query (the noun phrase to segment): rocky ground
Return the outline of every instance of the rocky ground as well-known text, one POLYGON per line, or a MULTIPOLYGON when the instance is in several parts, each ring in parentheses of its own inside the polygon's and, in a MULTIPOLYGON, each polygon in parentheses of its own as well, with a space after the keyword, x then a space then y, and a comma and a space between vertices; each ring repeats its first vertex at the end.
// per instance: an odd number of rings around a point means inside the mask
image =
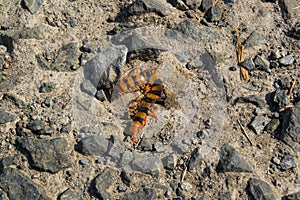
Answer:
POLYGON ((0 0, 0 199, 202 199, 300 199, 300 87, 299 83, 300 43, 300 5, 298 0, 250 0, 246 1, 236 0, 132 0, 126 1, 68 0, 0 0), (120 80, 128 80, 132 73, 139 74, 145 73, 152 67, 158 69, 157 78, 165 86, 166 106, 156 105, 157 122, 149 116, 143 131, 144 135, 137 147, 133 149, 127 129, 130 122, 128 102, 136 98, 141 93, 132 90, 122 95, 116 91, 120 80), (238 63, 237 44, 240 40, 244 48, 243 62, 238 63), (248 80, 241 76, 241 67, 245 70, 248 80))

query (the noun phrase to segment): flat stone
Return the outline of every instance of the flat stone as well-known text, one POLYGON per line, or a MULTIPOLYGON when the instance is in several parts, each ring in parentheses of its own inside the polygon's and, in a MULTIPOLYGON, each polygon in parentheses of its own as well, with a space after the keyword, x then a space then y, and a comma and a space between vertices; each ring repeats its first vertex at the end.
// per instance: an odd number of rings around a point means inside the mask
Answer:
POLYGON ((75 42, 71 42, 62 46, 57 52, 55 56, 55 60, 52 62, 50 67, 52 70, 63 71, 72 71, 78 68, 79 64, 78 59, 79 61, 79 53, 78 44, 75 42))
POLYGON ((9 122, 13 121, 17 118, 15 114, 12 114, 1 109, 0 110, 0 124, 5 124, 9 122))
POLYGON ((19 38, 24 39, 35 39, 40 40, 45 39, 45 34, 43 33, 47 32, 45 30, 45 26, 43 25, 36 27, 27 27, 22 30, 19 34, 19 38))
POLYGON ((0 163, 0 171, 7 167, 9 167, 11 165, 17 165, 19 162, 20 156, 16 155, 12 155, 14 156, 10 156, 1 158, 0 163))
POLYGON ((72 163, 69 157, 68 152, 68 147, 67 142, 65 138, 59 138, 43 140, 39 139, 31 138, 18 138, 18 142, 24 150, 28 152, 27 156, 28 156, 29 163, 32 167, 42 171, 48 171, 52 173, 55 173, 65 168, 71 167, 72 163))
POLYGON ((154 189, 150 188, 145 188, 138 190, 139 191, 129 193, 125 193, 125 194, 123 199, 126 200, 141 200, 143 199, 148 200, 155 200, 157 195, 156 196, 156 191, 154 189))
POLYGON ((245 46, 246 48, 251 47, 262 45, 263 45, 267 44, 267 40, 258 32, 257 31, 253 31, 250 35, 246 40, 245 42, 245 46))
POLYGON ((279 110, 283 108, 287 105, 288 105, 288 104, 290 100, 289 101, 289 96, 282 90, 278 88, 275 92, 273 100, 274 100, 274 101, 277 105, 279 110))
POLYGON ((251 95, 243 97, 238 97, 235 101, 235 103, 245 103, 243 102, 247 103, 251 103, 259 107, 259 108, 263 108, 267 105, 264 99, 263 99, 256 95, 251 95))
POLYGON ((271 72, 270 67, 270 62, 262 55, 257 55, 254 60, 255 65, 260 69, 261 69, 269 73, 271 72))
POLYGON ((170 154, 170 155, 164 158, 163 160, 163 164, 165 168, 165 169, 169 170, 173 170, 176 166, 177 165, 178 157, 176 154, 170 154))
POLYGON ((213 6, 211 7, 207 10, 205 14, 205 18, 206 18, 208 22, 216 22, 220 21, 222 16, 222 12, 220 8, 216 6, 213 6))
POLYGON ((253 171, 252 168, 246 161, 243 157, 241 157, 239 153, 232 147, 227 144, 225 144, 221 147, 220 160, 218 165, 218 169, 219 169, 223 172, 251 172, 253 171))
POLYGON ((132 152, 130 151, 125 151, 121 156, 121 157, 118 164, 119 167, 124 167, 131 166, 131 162, 133 161, 134 157, 132 152))
POLYGON ((192 38, 197 41, 212 41, 220 38, 220 34, 218 30, 210 27, 201 26, 200 23, 198 23, 188 20, 186 20, 180 23, 176 26, 176 30, 177 30, 192 38))
POLYGON ((161 16, 166 16, 172 13, 172 11, 167 3, 163 1, 157 0, 138 0, 132 4, 128 9, 129 14, 132 15, 138 15, 150 12, 154 12, 161 16))
POLYGON ((255 69, 255 64, 252 58, 251 58, 249 59, 248 59, 240 63, 240 65, 241 65, 245 68, 250 71, 254 69, 255 69))
POLYGON ((295 60, 292 54, 288 55, 280 59, 279 58, 279 63, 282 65, 287 66, 293 64, 295 60))
POLYGON ((27 125, 27 128, 33 132, 39 132, 45 129, 45 123, 41 120, 32 120, 34 121, 30 121, 27 125))
POLYGON ((160 159, 158 156, 148 153, 135 153, 134 156, 134 158, 132 162, 132 169, 139 171, 146 174, 150 174, 153 175, 159 172, 162 167, 162 164, 160 159))
POLYGON ((178 140, 174 140, 171 144, 171 146, 174 151, 175 152, 179 154, 183 154, 189 151, 189 145, 185 144, 181 141, 177 139, 178 140))
POLYGON ((259 115, 255 117, 253 121, 252 121, 250 125, 253 130, 254 130, 257 135, 261 134, 265 127, 271 120, 271 119, 263 115, 259 115))
POLYGON ((81 91, 87 93, 88 95, 95 96, 96 92, 97 92, 97 88, 88 80, 84 80, 80 85, 81 91))
POLYGON ((117 81, 120 77, 121 75, 122 67, 125 63, 126 60, 127 50, 126 46, 122 45, 111 45, 111 44, 107 47, 103 47, 99 53, 92 59, 87 62, 83 68, 84 77, 85 79, 90 81, 97 89, 108 89, 112 87, 112 83, 117 81), (113 79, 109 76, 113 73, 115 77, 115 79, 113 79))
POLYGON ((195 149, 191 154, 190 163, 189 161, 188 168, 190 170, 192 170, 196 168, 200 165, 201 161, 203 161, 204 157, 201 152, 201 150, 199 147, 195 149))
POLYGON ((92 194, 97 198, 102 199, 112 199, 111 193, 112 194, 113 192, 113 187, 115 183, 115 180, 117 180, 116 175, 117 171, 111 168, 105 168, 100 175, 99 175, 92 181, 91 186, 92 190, 92 194))
POLYGON ((299 152, 300 150, 300 103, 297 103, 294 108, 289 109, 283 118, 282 127, 282 138, 285 143, 291 147, 294 151, 299 152))
POLYGON ((48 200, 53 199, 46 195, 45 189, 36 184, 28 177, 14 168, 5 168, 0 175, 0 188, 7 193, 9 199, 31 199, 48 200), (19 185, 21 184, 22 186, 19 185))
POLYGON ((100 101, 106 101, 107 99, 105 92, 101 89, 102 90, 98 90, 95 95, 96 98, 100 101))
POLYGON ((170 0, 169 3, 173 6, 179 9, 180 10, 185 11, 189 9, 185 3, 181 0, 170 0))
POLYGON ((248 188, 249 195, 251 195, 254 200, 262 200, 260 199, 269 200, 274 200, 276 199, 270 185, 266 182, 259 179, 254 178, 250 178, 248 182, 248 188))
POLYGON ((81 138, 80 144, 82 153, 89 155, 98 156, 98 157, 103 155, 103 154, 107 152, 109 145, 110 141, 105 138, 101 135, 94 135, 86 137, 82 139, 81 138))
POLYGON ((113 141, 111 145, 110 149, 109 149, 107 154, 113 159, 111 160, 117 161, 119 160, 123 152, 124 154, 125 150, 125 145, 123 141, 119 138, 117 137, 113 137, 113 141))
POLYGON ((83 200, 83 197, 81 192, 78 192, 69 188, 63 192, 59 195, 57 199, 60 200, 83 200))
POLYGON ((284 170, 292 169, 293 168, 297 167, 296 161, 295 160, 292 156, 288 155, 286 155, 281 159, 280 164, 281 168, 284 170))
POLYGON ((21 1, 23 2, 25 6, 30 12, 30 13, 34 14, 38 11, 42 4, 43 4, 44 0, 25 0, 21 1))

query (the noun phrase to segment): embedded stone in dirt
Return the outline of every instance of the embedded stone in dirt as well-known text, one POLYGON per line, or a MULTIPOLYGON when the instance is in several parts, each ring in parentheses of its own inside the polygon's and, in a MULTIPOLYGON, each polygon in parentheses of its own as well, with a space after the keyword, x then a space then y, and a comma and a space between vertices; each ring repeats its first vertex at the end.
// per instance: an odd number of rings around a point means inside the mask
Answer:
POLYGON ((124 198, 124 200, 142 199, 153 200, 157 199, 156 198, 156 191, 154 189, 150 188, 144 188, 135 192, 129 193, 125 193, 124 198))
POLYGON ((7 112, 1 109, 0 110, 0 124, 4 124, 15 120, 16 118, 17 117, 13 114, 7 112))
POLYGON ((39 200, 51 200, 51 198, 47 196, 45 190, 40 186, 31 181, 30 178, 25 175, 18 170, 14 168, 7 168, 2 171, 2 172, 0 176, 0 186, 8 195, 9 199, 35 199, 38 197, 39 200))
POLYGON ((250 179, 248 182, 248 189, 249 195, 253 197, 254 200, 266 199, 267 200, 275 200, 275 197, 273 192, 269 184, 266 182, 259 179, 254 178, 250 178, 250 179))
POLYGON ((65 138, 59 138, 44 140, 32 138, 18 138, 18 142, 23 149, 27 151, 26 156, 28 156, 29 164, 34 168, 44 171, 48 171, 52 173, 56 173, 62 169, 67 168, 72 166, 72 163, 69 157, 68 152, 68 147, 67 142, 65 138))

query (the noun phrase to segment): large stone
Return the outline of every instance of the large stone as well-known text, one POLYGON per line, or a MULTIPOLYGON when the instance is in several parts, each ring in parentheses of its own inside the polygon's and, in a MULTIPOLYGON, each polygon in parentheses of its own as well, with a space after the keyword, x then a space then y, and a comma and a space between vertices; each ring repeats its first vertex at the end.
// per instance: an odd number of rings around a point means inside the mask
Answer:
POLYGON ((1 109, 0 110, 0 124, 5 124, 9 122, 14 121, 16 119, 16 115, 9 113, 1 109))
POLYGON ((295 107, 288 110, 287 111, 283 119, 282 127, 282 138, 285 143, 291 147, 294 151, 299 152, 300 150, 300 103, 298 102, 295 106, 295 107))
POLYGON ((94 135, 86 137, 82 139, 81 138, 80 144, 81 148, 81 152, 85 154, 96 156, 101 156, 105 153, 107 152, 109 145, 110 141, 105 138, 101 135, 94 135))
POLYGON ((266 182, 259 179, 254 178, 250 178, 250 179, 248 182, 248 190, 250 197, 251 195, 254 200, 275 200, 275 197, 273 192, 269 184, 266 182))
POLYGON ((159 157, 149 153, 135 153, 134 156, 134 158, 132 162, 132 169, 148 174, 152 174, 153 175, 159 172, 162 167, 162 163, 159 157))
POLYGON ((62 169, 67 168, 72 166, 72 163, 69 157, 68 152, 68 147, 67 142, 65 138, 59 138, 43 140, 39 139, 31 138, 18 138, 18 142, 23 149, 27 151, 26 155, 28 156, 29 163, 32 167, 42 171, 48 171, 52 173, 55 173, 62 169))
POLYGON ((251 172, 253 171, 252 168, 246 161, 243 157, 241 157, 239 153, 232 147, 227 144, 224 144, 221 148, 220 160, 218 165, 218 169, 224 172, 251 172))
POLYGON ((251 47, 262 45, 264 45, 268 42, 267 41, 259 32, 255 31, 254 30, 246 40, 245 42, 245 46, 246 48, 251 47))
POLYGON ((44 0, 23 0, 23 2, 22 2, 27 9, 33 14, 34 14, 38 11, 42 4, 43 4, 44 0))
POLYGON ((103 170, 103 172, 99 175, 92 181, 91 186, 92 192, 94 196, 100 199, 106 200, 108 199, 112 199, 112 194, 114 189, 113 186, 115 185, 116 175, 116 170, 114 170, 111 168, 107 168, 103 170))
POLYGON ((154 12, 161 16, 166 16, 170 14, 171 14, 172 11, 168 4, 164 1, 156 0, 138 0, 134 2, 128 9, 129 14, 134 15, 138 15, 150 12, 154 12))
POLYGON ((25 175, 18 170, 14 168, 7 168, 2 171, 2 172, 0 176, 0 188, 2 188, 8 195, 9 199, 16 199, 14 200, 21 199, 32 199, 47 200, 51 200, 51 199, 48 195, 47 197, 45 190, 40 186, 31 181, 30 178, 25 175))

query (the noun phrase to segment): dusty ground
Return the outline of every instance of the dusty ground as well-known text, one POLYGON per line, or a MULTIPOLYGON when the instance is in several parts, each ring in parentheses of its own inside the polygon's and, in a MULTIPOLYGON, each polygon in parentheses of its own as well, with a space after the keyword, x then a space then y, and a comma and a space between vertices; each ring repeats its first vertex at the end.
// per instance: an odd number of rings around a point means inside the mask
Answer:
MULTIPOLYGON (((281 2, 250 0, 248 1, 237 1, 231 4, 225 4, 222 0, 213 3, 222 10, 222 20, 227 26, 218 25, 218 23, 209 23, 209 28, 218 30, 221 37, 208 41, 201 41, 198 45, 205 48, 215 60, 220 80, 224 83, 224 90, 226 94, 222 103, 222 128, 218 130, 217 136, 210 151, 196 169, 187 171, 183 182, 192 188, 181 186, 181 193, 171 189, 174 182, 181 182, 179 177, 184 173, 185 163, 194 149, 203 144, 199 143, 191 145, 189 151, 179 156, 177 166, 172 170, 161 169, 158 176, 132 171, 128 171, 133 180, 127 187, 121 180, 118 174, 114 177, 115 184, 110 191, 113 199, 120 199, 126 194, 145 187, 156 189, 156 199, 170 199, 174 198, 199 199, 205 195, 207 199, 250 199, 246 189, 249 178, 254 177, 269 183, 276 199, 300 191, 299 152, 295 152, 274 135, 275 129, 270 133, 257 134, 248 126, 259 112, 271 120, 279 110, 272 110, 269 104, 261 108, 251 103, 235 103, 236 98, 255 95, 265 100, 268 95, 276 90, 274 83, 280 79, 287 78, 290 84, 295 83, 287 91, 292 87, 292 91, 299 91, 299 74, 300 49, 299 38, 289 37, 289 32, 297 27, 300 17, 299 1, 289 1, 288 13, 281 2), (272 52, 278 52, 280 58, 292 53, 295 60, 291 65, 272 68, 270 73, 257 69, 248 71, 250 79, 246 81, 242 79, 237 63, 235 37, 235 29, 238 29, 243 43, 254 30, 258 32, 266 39, 267 43, 245 48, 244 59, 253 58, 259 54, 264 54, 268 58, 272 52), (250 173, 240 172, 217 172, 216 168, 218 163, 221 146, 227 142, 236 149, 254 170, 250 173), (292 155, 297 166, 285 171, 274 169, 274 157, 280 159, 285 155, 292 155), (252 143, 244 135, 238 121, 243 125, 252 143), (118 190, 116 184, 126 187, 126 192, 118 190), (202 175, 208 168, 209 176, 202 175)), ((51 52, 49 60, 54 60, 55 54, 63 45, 73 42, 79 47, 84 43, 96 48, 114 36, 108 33, 115 29, 117 33, 134 27, 153 26, 157 28, 173 28, 182 21, 189 20, 200 24, 206 13, 197 8, 192 9, 195 13, 190 19, 184 12, 168 4, 166 5, 172 12, 166 16, 161 16, 154 12, 130 16, 124 14, 124 9, 134 1, 82 0, 71 1, 63 0, 45 1, 35 14, 31 14, 18 0, 8 1, 0 0, 0 16, 1 34, 13 37, 13 50, 0 56, 5 59, 5 66, 0 69, 0 99, 6 94, 14 95, 26 104, 20 108, 10 101, 2 99, 0 105, 2 109, 17 116, 14 121, 0 125, 0 158, 16 155, 22 156, 21 161, 15 165, 20 171, 46 190, 47 195, 55 199, 64 191, 69 188, 77 192, 85 199, 97 199, 90 191, 91 181, 108 166, 97 162, 94 157, 81 154, 74 148, 81 136, 74 123, 71 100, 74 94, 73 90, 79 69, 62 72, 43 68, 37 61, 36 55, 45 55, 45 52, 51 52), (54 133, 46 138, 63 137, 67 139, 69 155, 73 165, 56 173, 44 172, 30 167, 26 158, 18 149, 16 140, 17 136, 16 129, 17 123, 27 124, 32 119, 41 119, 54 129, 54 133), (39 93, 39 88, 43 82, 56 84, 49 93, 39 93), (22 37, 26 29, 38 27, 38 34, 22 37), (55 101, 54 105, 50 108, 42 104, 48 96, 55 101), (89 163, 85 165, 79 163, 81 159, 88 159, 89 163), (60 130, 69 125, 69 129, 65 131, 60 130)), ((178 65, 179 71, 190 74, 184 81, 188 82, 192 91, 208 89, 201 78, 206 77, 204 73, 186 69, 185 64, 174 61, 167 52, 159 57, 163 62, 178 65)), ((110 112, 114 105, 107 101, 95 101, 99 119, 114 120, 110 112)), ((199 127, 195 132, 206 128, 208 119, 215 117, 200 109, 199 127)), ((201 100, 201 94, 197 93, 199 106, 209 109, 206 105, 213 99, 213 95, 208 95, 211 99, 201 100)), ((83 67, 79 60, 73 59, 74 64, 83 67)), ((164 112, 162 107, 160 112, 168 116, 171 112, 164 112)), ((291 100, 290 107, 294 107, 296 101, 291 100)), ((2 36, 1 44, 7 46, 2 36)), ((154 122, 150 120, 149 127, 154 126, 154 122)), ((171 82, 168 90, 173 90, 171 82)), ((41 137, 34 134, 29 137, 41 137)), ((2 199, 8 199, 6 194, 2 199)), ((211 92, 217 91, 212 87, 211 92)))

